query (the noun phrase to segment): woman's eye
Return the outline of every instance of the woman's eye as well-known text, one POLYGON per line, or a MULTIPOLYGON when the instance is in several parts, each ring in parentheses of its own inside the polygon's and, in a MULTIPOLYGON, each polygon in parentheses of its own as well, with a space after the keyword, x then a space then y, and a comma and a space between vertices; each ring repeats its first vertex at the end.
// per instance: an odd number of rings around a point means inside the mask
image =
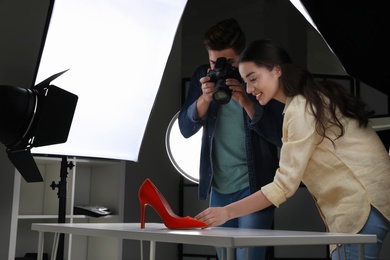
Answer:
POLYGON ((255 82, 256 80, 256 78, 250 78, 249 81, 251 82, 255 82))

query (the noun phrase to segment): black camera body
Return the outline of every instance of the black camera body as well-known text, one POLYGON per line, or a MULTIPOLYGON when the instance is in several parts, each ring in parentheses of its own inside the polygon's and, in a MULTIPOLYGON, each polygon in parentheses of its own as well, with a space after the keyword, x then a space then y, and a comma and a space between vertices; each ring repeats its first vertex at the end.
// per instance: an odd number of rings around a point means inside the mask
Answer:
POLYGON ((215 88, 213 94, 213 98, 217 103, 222 104, 226 104, 230 101, 232 92, 226 84, 225 82, 227 78, 234 78, 241 82, 241 77, 239 73, 237 68, 233 67, 230 63, 228 63, 226 57, 221 57, 217 59, 214 69, 210 71, 207 75, 210 79, 210 82, 216 83, 215 88))

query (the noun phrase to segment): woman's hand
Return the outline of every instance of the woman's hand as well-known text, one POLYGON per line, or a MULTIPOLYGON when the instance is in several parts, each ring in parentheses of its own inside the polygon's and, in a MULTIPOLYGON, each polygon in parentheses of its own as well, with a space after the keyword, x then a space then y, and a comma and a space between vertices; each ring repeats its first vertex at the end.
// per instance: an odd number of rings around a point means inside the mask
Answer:
POLYGON ((217 226, 224 224, 225 222, 229 220, 229 215, 227 209, 224 207, 209 207, 197 215, 196 214, 195 219, 199 220, 205 223, 208 227, 217 226))
POLYGON ((273 204, 266 198, 261 190, 260 190, 240 200, 227 205, 223 207, 209 207, 194 217, 199 220, 205 223, 209 227, 222 225, 227 221, 231 219, 246 215, 264 209, 273 204))

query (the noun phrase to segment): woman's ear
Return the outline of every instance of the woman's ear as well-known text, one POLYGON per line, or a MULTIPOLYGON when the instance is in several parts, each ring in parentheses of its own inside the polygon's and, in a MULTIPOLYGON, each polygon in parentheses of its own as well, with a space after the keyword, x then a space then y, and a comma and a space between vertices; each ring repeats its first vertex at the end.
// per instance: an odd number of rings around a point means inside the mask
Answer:
POLYGON ((276 76, 279 77, 282 75, 282 70, 280 66, 279 65, 275 65, 273 68, 273 70, 276 76))

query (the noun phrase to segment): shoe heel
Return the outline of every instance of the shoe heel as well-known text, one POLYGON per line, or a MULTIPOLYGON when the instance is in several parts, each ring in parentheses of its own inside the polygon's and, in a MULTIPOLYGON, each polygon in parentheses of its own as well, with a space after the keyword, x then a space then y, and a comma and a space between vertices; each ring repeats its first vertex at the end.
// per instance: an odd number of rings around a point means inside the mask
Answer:
POLYGON ((140 202, 140 210, 141 214, 140 215, 140 219, 141 229, 144 229, 145 227, 145 212, 146 204, 141 201, 140 202))

